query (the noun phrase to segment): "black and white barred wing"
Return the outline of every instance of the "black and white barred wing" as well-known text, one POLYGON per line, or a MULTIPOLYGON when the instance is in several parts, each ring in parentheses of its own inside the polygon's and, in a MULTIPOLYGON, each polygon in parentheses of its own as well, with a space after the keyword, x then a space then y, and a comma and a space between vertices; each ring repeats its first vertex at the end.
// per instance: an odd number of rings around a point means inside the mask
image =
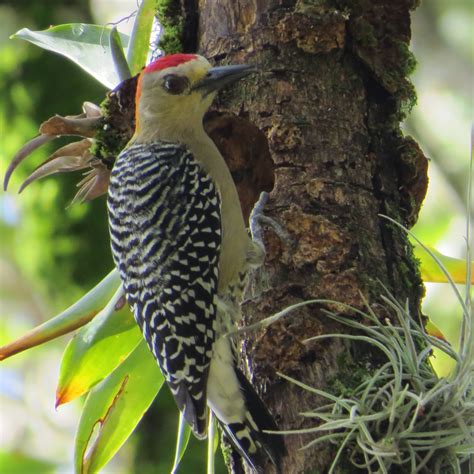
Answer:
POLYGON ((169 143, 156 143, 152 145, 134 145, 120 154, 112 172, 108 196, 109 219, 113 256, 120 273, 129 302, 150 349, 157 360, 183 414, 197 436, 205 436, 207 420, 206 393, 207 378, 216 330, 216 302, 219 254, 221 239, 220 199, 212 181, 200 168, 189 151, 182 146, 169 143))

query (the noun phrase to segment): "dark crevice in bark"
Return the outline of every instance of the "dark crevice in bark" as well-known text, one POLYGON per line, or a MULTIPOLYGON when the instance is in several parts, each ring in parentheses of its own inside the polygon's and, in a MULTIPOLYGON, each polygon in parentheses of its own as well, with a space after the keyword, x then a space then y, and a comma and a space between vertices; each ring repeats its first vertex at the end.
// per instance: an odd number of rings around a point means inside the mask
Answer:
POLYGON ((197 52, 198 44, 199 9, 198 0, 182 0, 183 24, 182 44, 184 53, 192 53, 197 52))

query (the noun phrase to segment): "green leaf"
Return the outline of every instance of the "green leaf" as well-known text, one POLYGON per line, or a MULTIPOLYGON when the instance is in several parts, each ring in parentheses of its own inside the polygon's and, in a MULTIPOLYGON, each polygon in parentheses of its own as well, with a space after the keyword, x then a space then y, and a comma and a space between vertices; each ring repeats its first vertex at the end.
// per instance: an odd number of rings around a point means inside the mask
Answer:
MULTIPOLYGON (((110 27, 79 23, 55 26, 43 31, 32 31, 25 27, 10 37, 24 39, 44 49, 63 55, 77 64, 102 84, 111 89, 119 84, 120 80, 114 66, 109 43, 110 27)), ((124 34, 119 34, 125 50, 128 51, 129 36, 124 34)))
MULTIPOLYGON (((445 272, 443 272, 440 266, 426 250, 421 245, 414 243, 414 251, 415 255, 420 261, 420 268, 423 280, 426 282, 443 283, 449 283, 448 279, 445 272)), ((427 246, 427 248, 439 261, 450 275, 454 282, 460 284, 465 284, 467 276, 467 264, 466 260, 449 257, 439 252, 433 248, 427 246)), ((471 262, 471 276, 473 277, 471 283, 474 283, 474 262, 471 262)))
POLYGON ((75 450, 75 468, 77 473, 85 474, 99 471, 114 455, 128 438, 156 396, 163 384, 164 380, 158 366, 148 348, 144 339, 124 362, 108 377, 90 391, 84 406, 76 435, 75 450))
POLYGON ((120 36, 116 27, 113 27, 110 33, 109 43, 110 45, 112 58, 116 72, 121 82, 131 77, 131 73, 126 59, 121 41, 120 36))
POLYGON ((132 75, 138 74, 145 64, 150 47, 150 38, 155 14, 156 4, 156 0, 143 0, 140 5, 133 27, 131 35, 127 58, 132 75))
POLYGON ((30 331, 20 338, 0 348, 0 361, 20 352, 39 345, 50 340, 54 339, 79 328, 87 323, 95 317, 107 304, 117 290, 122 285, 116 268, 110 273, 101 282, 79 300, 63 312, 30 331))
POLYGON ((218 439, 217 434, 215 417, 211 411, 209 411, 208 438, 207 445, 208 443, 207 456, 207 474, 215 474, 215 456, 218 444, 218 439))
POLYGON ((106 377, 122 363, 137 346, 142 339, 141 333, 125 301, 120 309, 116 309, 117 297, 121 296, 121 287, 108 304, 94 320, 80 330, 69 343, 63 355, 58 385, 56 393, 56 406, 66 403, 89 391, 92 387, 106 377))
POLYGON ((56 466, 52 463, 46 461, 25 456, 25 455, 19 452, 10 452, 0 451, 0 472, 7 474, 53 474, 58 471, 58 466, 56 466))
POLYGON ((439 339, 445 340, 446 342, 446 338, 443 333, 440 329, 432 320, 428 319, 427 324, 426 322, 425 328, 426 332, 431 336, 436 337, 439 339))
POLYGON ((182 413, 180 411, 179 420, 178 433, 177 437, 175 455, 173 466, 171 470, 171 474, 176 474, 181 460, 187 448, 190 437, 192 431, 190 427, 186 422, 182 413))

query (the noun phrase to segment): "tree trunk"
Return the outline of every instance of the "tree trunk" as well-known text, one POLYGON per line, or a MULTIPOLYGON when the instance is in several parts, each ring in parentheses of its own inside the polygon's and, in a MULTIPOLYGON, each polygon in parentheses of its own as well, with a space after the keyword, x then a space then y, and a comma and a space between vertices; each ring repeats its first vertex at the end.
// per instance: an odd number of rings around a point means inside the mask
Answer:
MULTIPOLYGON (((372 1, 327 0, 322 2, 279 0, 202 0, 182 2, 185 19, 184 49, 197 52, 218 63, 246 63, 258 65, 260 72, 220 95, 217 111, 209 115, 206 126, 227 159, 236 181, 246 216, 262 190, 272 190, 264 213, 282 225, 289 237, 284 239, 269 227, 264 234, 267 255, 264 270, 265 287, 259 282, 260 290, 244 303, 244 324, 252 324, 294 303, 315 298, 329 299, 364 309, 367 302, 381 319, 389 316, 380 299, 384 285, 399 302, 409 301, 413 316, 418 317, 423 288, 406 234, 379 216, 385 214, 409 227, 414 224, 427 187, 427 161, 415 142, 401 134, 400 122, 414 101, 414 92, 406 77, 415 63, 407 48, 410 37, 410 11, 417 1, 384 0, 372 1)), ((314 395, 282 380, 276 373, 281 372, 314 387, 322 388, 348 374, 358 361, 351 358, 349 347, 337 339, 311 345, 302 342, 309 337, 334 332, 334 323, 321 313, 320 307, 307 306, 265 329, 247 334, 242 342, 243 356, 252 380, 276 418, 281 429, 295 429, 307 426, 300 413, 322 403, 314 395)), ((333 447, 298 450, 309 438, 292 434, 286 437, 287 452, 283 473, 326 472, 334 457, 333 447)))

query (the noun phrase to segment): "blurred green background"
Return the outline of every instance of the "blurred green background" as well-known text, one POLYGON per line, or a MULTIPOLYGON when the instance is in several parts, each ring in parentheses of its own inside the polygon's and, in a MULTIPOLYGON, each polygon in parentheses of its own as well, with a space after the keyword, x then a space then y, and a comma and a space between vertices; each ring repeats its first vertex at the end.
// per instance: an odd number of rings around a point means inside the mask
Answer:
MULTIPOLYGON (((46 180, 29 188, 20 196, 15 193, 23 179, 58 146, 56 141, 53 147, 40 149, 16 171, 7 193, 0 192, 0 345, 11 340, 65 308, 108 273, 112 266, 107 235, 105 199, 101 198, 85 205, 67 206, 74 195, 78 176, 64 175, 46 180)), ((473 97, 473 41, 474 7, 470 0, 432 0, 423 3, 413 16, 413 49, 418 60, 418 66, 412 78, 418 94, 418 103, 404 126, 405 131, 416 138, 431 161, 429 192, 414 232, 425 243, 450 256, 464 258, 465 252, 467 194, 473 97)), ((106 90, 72 63, 20 40, 9 40, 9 36, 24 26, 38 31, 52 25, 73 22, 104 23, 128 16, 136 7, 136 0, 50 0, 39 2, 24 0, 2 0, 0 8, 0 159, 2 176, 13 155, 26 141, 36 135, 39 124, 56 113, 63 115, 79 113, 84 100, 100 103, 106 90)), ((68 337, 2 362, 0 376, 0 473, 21 473, 72 472, 72 452, 80 402, 54 410, 55 390, 61 354, 68 337)), ((154 472, 168 472, 172 463, 177 415, 171 397, 163 391, 158 398, 160 406, 146 418, 145 424, 104 471, 112 473, 153 472, 144 454, 152 452, 160 464, 154 467, 154 472), (143 451, 136 453, 137 437, 142 437, 143 451)), ((461 312, 448 285, 429 283, 423 309, 455 345, 461 312)), ((186 457, 181 472, 204 472, 205 444, 192 440, 194 448, 186 457)), ((119 30, 125 31, 132 26, 131 21, 120 24, 119 30)), ((443 364, 440 370, 449 371, 449 364, 443 364)))

